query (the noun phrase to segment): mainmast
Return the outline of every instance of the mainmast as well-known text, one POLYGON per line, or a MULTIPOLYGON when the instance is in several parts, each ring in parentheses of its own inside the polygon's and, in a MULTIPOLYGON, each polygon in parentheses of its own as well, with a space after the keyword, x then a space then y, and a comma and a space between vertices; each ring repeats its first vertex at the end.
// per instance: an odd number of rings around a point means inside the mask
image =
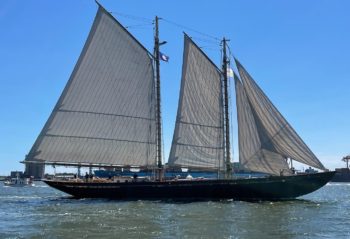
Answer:
POLYGON ((223 80, 224 108, 224 123, 225 145, 224 143, 225 149, 225 157, 226 173, 225 178, 231 178, 232 174, 231 160, 230 141, 230 131, 229 118, 228 91, 228 81, 227 70, 229 65, 229 61, 227 58, 226 47, 227 43, 227 39, 223 38, 222 44, 223 46, 223 63, 222 68, 223 76, 223 80))
POLYGON ((156 144, 157 152, 156 161, 157 159, 156 165, 157 163, 157 180, 161 180, 162 178, 162 172, 161 174, 162 168, 162 137, 161 116, 161 98, 160 77, 160 55, 159 51, 160 45, 162 45, 166 43, 167 42, 159 42, 159 34, 158 23, 159 19, 157 15, 155 18, 155 26, 154 47, 155 64, 156 72, 156 117, 157 137, 156 144))

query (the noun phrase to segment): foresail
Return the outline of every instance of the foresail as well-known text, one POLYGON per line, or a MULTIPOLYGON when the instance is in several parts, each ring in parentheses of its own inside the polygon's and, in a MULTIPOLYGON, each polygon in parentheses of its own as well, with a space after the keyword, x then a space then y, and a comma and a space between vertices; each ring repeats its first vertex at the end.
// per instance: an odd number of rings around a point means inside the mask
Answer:
POLYGON ((289 124, 279 112, 267 97, 240 63, 236 60, 238 70, 243 83, 243 86, 250 104, 252 112, 256 121, 257 129, 261 142, 261 148, 278 154, 285 158, 289 158, 319 169, 325 169, 321 162, 317 158, 289 124))
POLYGON ((47 122, 27 157, 26 161, 38 161, 54 163, 105 165, 129 165, 146 166, 155 164, 155 120, 154 75, 151 57, 145 48, 103 8, 99 6, 93 25, 82 52, 70 78, 61 96, 47 122))
POLYGON ((239 148, 239 160, 241 165, 244 169, 248 169, 257 172, 261 172, 270 174, 275 175, 279 175, 283 170, 283 174, 284 173, 288 172, 288 165, 281 155, 267 149, 263 149, 261 141, 259 134, 258 125, 252 111, 251 107, 244 89, 242 84, 236 75, 234 75, 236 95, 237 113, 238 124, 239 148))
POLYGON ((181 88, 175 128, 168 164, 171 166, 178 165, 176 166, 203 168, 223 168, 223 142, 222 97, 221 74, 219 70, 189 37, 185 35, 184 51, 182 75, 181 88))

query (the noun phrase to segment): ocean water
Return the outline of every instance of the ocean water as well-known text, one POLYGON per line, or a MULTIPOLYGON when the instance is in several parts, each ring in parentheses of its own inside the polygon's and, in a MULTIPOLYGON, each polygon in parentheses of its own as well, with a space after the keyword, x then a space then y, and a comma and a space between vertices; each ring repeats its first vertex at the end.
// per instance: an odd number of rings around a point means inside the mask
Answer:
POLYGON ((176 202, 148 201, 124 201, 81 199, 72 199, 67 195, 49 187, 38 181, 35 186, 22 188, 6 187, 0 181, 0 238, 192 238, 284 238, 350 238, 350 184, 342 183, 334 184, 330 183, 319 190, 296 200, 280 202, 249 202, 226 200, 221 201, 193 202, 182 203, 176 202))

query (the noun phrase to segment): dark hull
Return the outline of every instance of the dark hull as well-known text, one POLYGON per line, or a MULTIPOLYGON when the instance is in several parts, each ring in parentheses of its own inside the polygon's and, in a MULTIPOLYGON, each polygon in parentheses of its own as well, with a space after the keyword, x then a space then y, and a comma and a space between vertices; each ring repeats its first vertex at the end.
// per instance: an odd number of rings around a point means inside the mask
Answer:
POLYGON ((283 200, 292 199, 312 192, 320 188, 332 179, 336 172, 327 172, 323 173, 289 176, 243 179, 221 180, 199 180, 177 181, 155 182, 139 182, 117 183, 108 182, 104 183, 89 183, 62 181, 44 180, 48 185, 71 195, 77 198, 106 198, 124 200, 152 199, 191 200, 231 199, 240 200, 283 200))

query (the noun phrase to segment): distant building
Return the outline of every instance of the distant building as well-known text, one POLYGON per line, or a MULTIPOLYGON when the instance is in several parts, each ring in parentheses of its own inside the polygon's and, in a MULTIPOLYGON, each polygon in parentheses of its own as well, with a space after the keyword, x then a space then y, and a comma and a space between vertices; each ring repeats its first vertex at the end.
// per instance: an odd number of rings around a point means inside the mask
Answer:
POLYGON ((23 178, 24 174, 22 171, 11 171, 10 176, 12 178, 16 178, 18 175, 19 178, 23 178))
POLYGON ((45 169, 45 165, 43 164, 27 163, 25 169, 25 173, 23 174, 27 177, 33 176, 36 179, 40 179, 44 177, 45 169))

